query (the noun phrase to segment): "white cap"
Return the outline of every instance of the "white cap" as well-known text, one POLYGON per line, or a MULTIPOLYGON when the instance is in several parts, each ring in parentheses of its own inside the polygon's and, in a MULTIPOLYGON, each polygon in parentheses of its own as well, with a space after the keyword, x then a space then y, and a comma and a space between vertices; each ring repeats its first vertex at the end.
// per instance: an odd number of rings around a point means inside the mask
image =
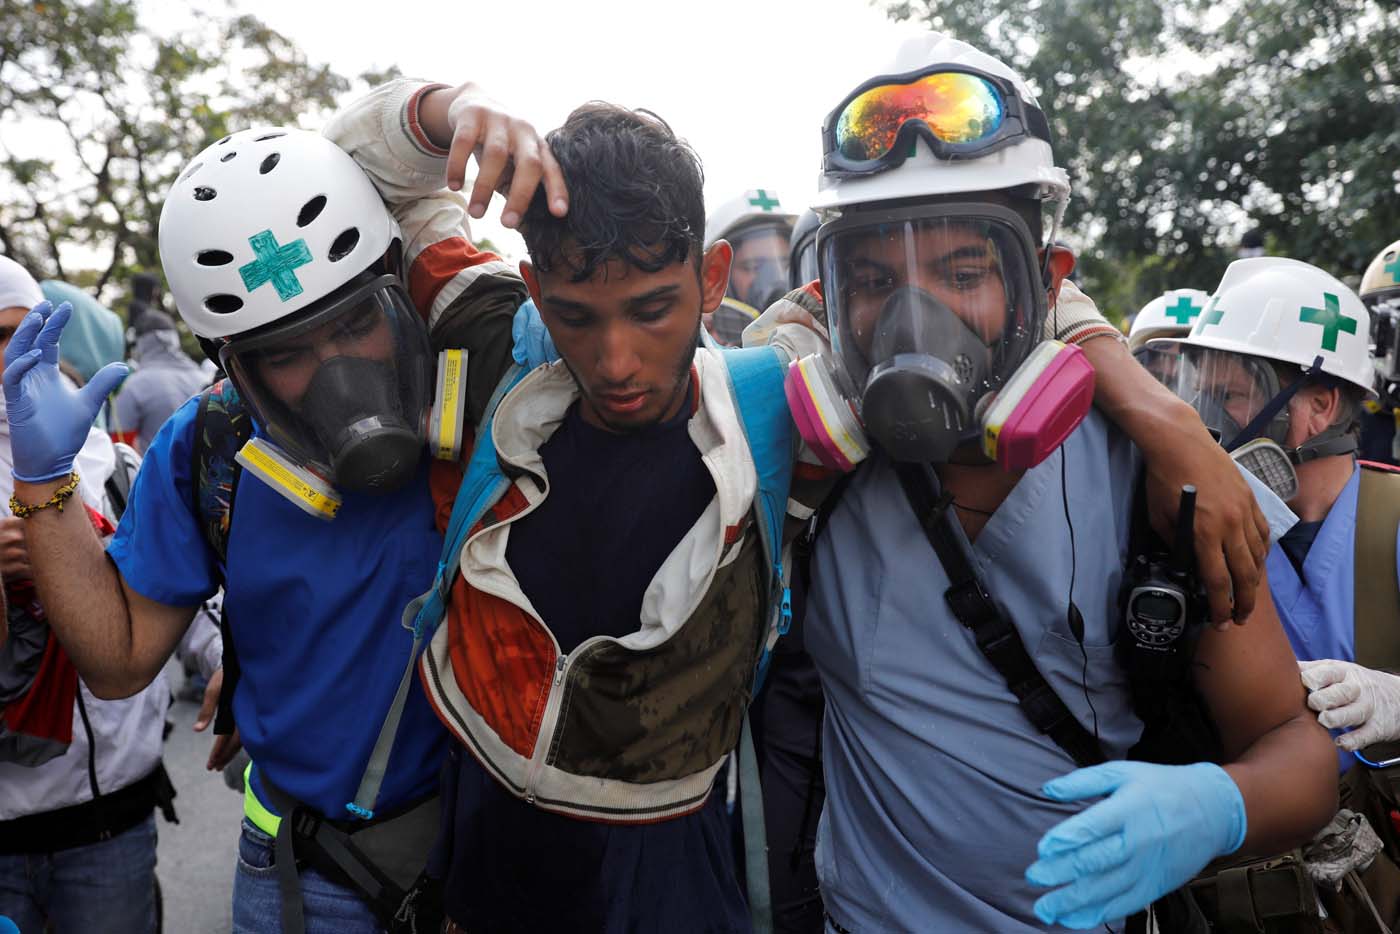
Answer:
POLYGON ((0 309, 19 307, 31 309, 45 299, 37 282, 25 269, 12 259, 0 254, 0 309))

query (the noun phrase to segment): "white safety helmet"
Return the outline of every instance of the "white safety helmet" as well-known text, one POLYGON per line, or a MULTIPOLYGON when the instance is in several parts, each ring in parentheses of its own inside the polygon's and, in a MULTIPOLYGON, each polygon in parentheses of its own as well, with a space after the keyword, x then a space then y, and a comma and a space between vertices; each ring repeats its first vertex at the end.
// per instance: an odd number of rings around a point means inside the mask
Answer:
POLYGON ((704 245, 706 250, 720 239, 727 238, 748 227, 768 223, 783 227, 790 232, 797 215, 784 209, 776 192, 772 189, 756 189, 746 191, 720 204, 707 218, 704 245))
POLYGON ((1400 302, 1400 239, 1384 247, 1368 266, 1362 278, 1358 292, 1362 301, 1369 305, 1379 301, 1389 301, 1400 302))
POLYGON ((1260 357, 1296 366, 1306 372, 1320 356, 1321 370, 1373 394, 1373 376, 1369 345, 1369 312, 1356 294, 1330 274, 1305 262, 1279 257, 1254 257, 1231 262, 1206 308, 1187 337, 1152 340, 1150 347, 1175 345, 1204 348, 1260 357))
POLYGON ((318 133, 287 127, 265 127, 235 132, 196 155, 168 191, 160 219, 159 246, 163 269, 181 316, 196 335, 205 338, 227 338, 287 317, 335 291, 379 260, 400 236, 399 229, 370 180, 348 154, 318 133))
MULTIPOLYGON (((838 108, 826 119, 823 130, 825 160, 812 208, 819 213, 846 205, 967 192, 982 192, 1032 186, 1041 200, 1066 201, 1070 190, 1067 173, 1055 164, 1049 141, 1029 133, 992 151, 964 154, 956 149, 939 159, 928 139, 900 136, 900 146, 914 146, 897 171, 875 171, 870 174, 854 174, 833 170, 832 155, 842 108, 838 108)), ((1015 102, 1007 100, 997 118, 1009 125, 1015 120, 1028 116, 1048 136, 1042 110, 1026 82, 1008 66, 968 44, 938 32, 928 32, 904 41, 893 59, 876 73, 882 76, 860 86, 866 90, 881 82, 894 86, 902 79, 945 66, 951 71, 967 70, 1014 90, 1015 102)))
POLYGON ((1128 335, 1129 350, 1135 352, 1142 348, 1150 339, 1168 337, 1180 337, 1189 334, 1194 323, 1211 299, 1209 293, 1196 289, 1176 289, 1167 291, 1153 299, 1143 307, 1133 319, 1128 335))

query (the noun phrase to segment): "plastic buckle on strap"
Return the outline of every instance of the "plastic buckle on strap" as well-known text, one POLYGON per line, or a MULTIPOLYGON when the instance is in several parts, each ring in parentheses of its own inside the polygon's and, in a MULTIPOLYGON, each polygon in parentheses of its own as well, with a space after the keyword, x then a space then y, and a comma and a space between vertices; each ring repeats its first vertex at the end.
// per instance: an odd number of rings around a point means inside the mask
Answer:
POLYGON ((292 833, 296 836, 309 839, 315 836, 322 822, 320 816, 303 808, 297 808, 293 813, 292 833))
POLYGON ((1012 690, 1020 700, 1022 708, 1031 719, 1033 723, 1042 733, 1049 734, 1073 716, 1042 678, 1037 685, 1017 684, 1012 690))
POLYGON ((980 649, 1019 698, 1030 694, 1035 681, 1041 680, 1039 674, 1021 642, 1018 633, 1008 625, 1005 629, 998 627, 994 630, 984 629, 973 630, 980 649))
POLYGON ((997 619, 998 614, 990 596, 986 591, 980 580, 974 579, 949 587, 945 593, 945 599, 955 616, 964 625, 974 629, 987 621, 997 619))

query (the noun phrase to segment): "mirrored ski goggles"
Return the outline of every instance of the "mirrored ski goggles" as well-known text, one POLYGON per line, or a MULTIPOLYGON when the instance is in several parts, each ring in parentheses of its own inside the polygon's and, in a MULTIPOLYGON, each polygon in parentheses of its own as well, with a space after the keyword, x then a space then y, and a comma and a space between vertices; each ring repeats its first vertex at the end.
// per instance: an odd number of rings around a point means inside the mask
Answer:
POLYGON ((997 76, 945 68, 898 78, 879 78, 857 89, 827 117, 823 127, 824 170, 852 175, 871 174, 901 165, 914 151, 916 138, 925 139, 939 158, 956 159, 989 153, 1029 136, 1050 142, 1049 126, 1042 111, 1022 101, 1011 82, 997 76))

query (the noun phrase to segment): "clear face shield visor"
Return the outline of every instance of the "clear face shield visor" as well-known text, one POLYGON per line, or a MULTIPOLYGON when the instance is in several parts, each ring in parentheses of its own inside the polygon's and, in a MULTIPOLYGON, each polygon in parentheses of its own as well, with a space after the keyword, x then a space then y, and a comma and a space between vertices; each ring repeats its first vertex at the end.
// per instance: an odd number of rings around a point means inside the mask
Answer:
POLYGON ((784 221, 774 220, 757 222, 725 237, 734 250, 727 295, 751 307, 759 314, 789 291, 789 239, 792 226, 784 221))
POLYGON ((818 252, 835 353, 850 397, 857 400, 862 421, 893 457, 909 460, 945 460, 957 443, 976 436, 978 407, 991 399, 1040 341, 1047 304, 1031 235, 1025 221, 1012 209, 993 204, 934 204, 873 215, 854 214, 828 222, 819 233, 818 252))
POLYGON ((426 416, 431 403, 432 358, 425 326, 397 276, 363 274, 303 315, 232 340, 221 351, 222 362, 272 441, 295 460, 341 489, 371 492, 392 491, 411 479, 425 444, 426 416))
MULTIPOLYGON (((1284 388, 1273 365, 1264 359, 1227 351, 1185 346, 1180 354, 1175 392, 1195 409, 1205 425, 1228 450, 1234 446, 1244 430, 1284 388)), ((1283 446, 1287 437, 1290 415, 1286 404, 1255 435, 1283 446)))
POLYGON ((1144 346, 1133 352, 1134 358, 1161 384, 1175 392, 1177 388, 1180 365, 1180 348, 1173 345, 1157 348, 1144 346))

